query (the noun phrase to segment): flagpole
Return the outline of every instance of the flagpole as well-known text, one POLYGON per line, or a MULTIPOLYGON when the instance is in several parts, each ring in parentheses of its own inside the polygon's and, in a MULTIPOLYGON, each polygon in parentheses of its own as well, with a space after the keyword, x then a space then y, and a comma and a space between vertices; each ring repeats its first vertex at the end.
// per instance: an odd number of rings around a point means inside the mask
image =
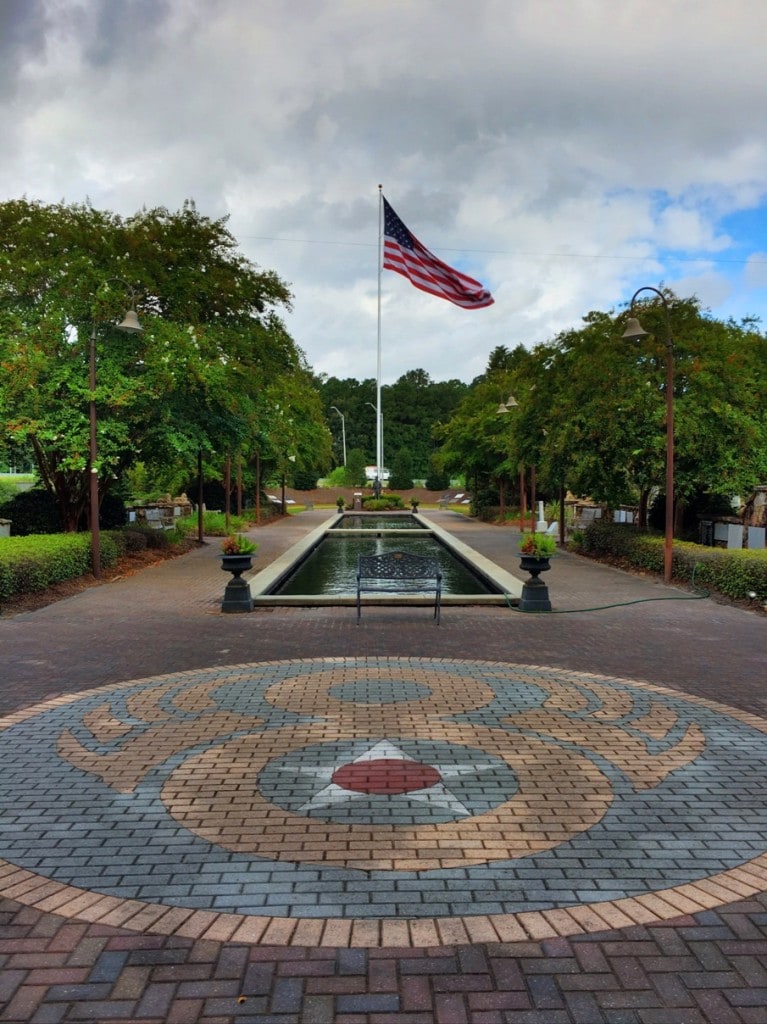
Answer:
POLYGON ((382 424, 381 395, 381 314, 383 253, 383 208, 382 185, 379 183, 379 227, 378 250, 378 286, 377 309, 377 364, 376 387, 376 467, 375 496, 380 498, 383 466, 382 424))

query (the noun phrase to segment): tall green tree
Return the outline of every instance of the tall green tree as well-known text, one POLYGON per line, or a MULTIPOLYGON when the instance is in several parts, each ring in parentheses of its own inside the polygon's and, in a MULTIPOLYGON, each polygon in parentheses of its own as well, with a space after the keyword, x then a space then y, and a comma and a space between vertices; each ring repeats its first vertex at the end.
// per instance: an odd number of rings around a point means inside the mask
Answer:
MULTIPOLYGON (((664 490, 666 442, 666 330, 664 306, 658 298, 640 303, 635 311, 650 336, 637 343, 622 339, 627 313, 590 312, 580 329, 567 331, 532 352, 525 371, 514 443, 523 459, 537 462, 540 480, 551 487, 565 482, 574 493, 611 504, 638 503, 643 517, 652 494, 664 490)), ((676 520, 680 521, 684 504, 702 492, 717 495, 748 493, 767 476, 767 432, 765 374, 766 341, 752 322, 719 321, 705 314, 695 298, 681 299, 665 291, 674 358, 675 472, 676 520)))
POLYGON ((364 453, 359 449, 352 448, 348 451, 347 464, 345 468, 344 483, 348 486, 361 486, 365 484, 366 478, 366 474, 365 469, 367 464, 364 453))
POLYGON ((91 332, 95 330, 97 358, 98 475, 102 493, 114 484, 135 460, 158 465, 192 461, 200 451, 215 460, 262 442, 257 433, 270 434, 263 421, 275 408, 262 395, 279 380, 284 400, 299 401, 295 447, 302 455, 310 446, 321 460, 327 447, 321 413, 303 356, 283 326, 277 310, 289 307, 291 293, 274 272, 260 270, 241 254, 224 221, 204 218, 190 201, 179 211, 143 210, 128 219, 84 205, 49 205, 17 199, 0 205, 0 422, 8 439, 31 444, 41 480, 55 497, 68 528, 75 529, 87 506, 89 466, 88 423, 88 352, 91 332), (113 329, 134 295, 144 331, 126 337, 113 329))
POLYGON ((414 486, 413 475, 413 462, 411 454, 409 450, 405 448, 396 453, 392 460, 391 477, 389 485, 393 490, 405 490, 410 489, 414 486))
POLYGON ((520 462, 526 458, 530 461, 530 447, 523 444, 523 430, 529 428, 529 420, 522 418, 522 404, 507 413, 500 410, 512 395, 518 401, 518 394, 532 392, 531 354, 522 346, 518 346, 511 352, 499 345, 491 354, 485 372, 474 381, 457 408, 453 416, 435 430, 442 446, 436 458, 437 466, 454 475, 462 475, 471 489, 476 493, 492 488, 503 494, 512 493, 517 487, 520 462))
MULTIPOLYGON (((492 353, 487 367, 441 432, 440 462, 448 471, 464 474, 472 487, 513 488, 518 466, 536 467, 539 491, 553 496, 561 486, 607 504, 638 503, 644 519, 651 495, 664 492, 666 435, 666 329, 664 305, 658 298, 640 302, 635 312, 650 335, 637 344, 622 339, 628 313, 592 311, 584 317, 582 327, 565 331, 531 350, 498 348, 492 353), (498 401, 506 402, 510 394, 518 403, 502 422, 496 414, 498 401)), ((685 504, 701 493, 724 496, 750 493, 767 475, 767 341, 752 320, 720 322, 701 310, 697 298, 680 299, 667 289, 665 296, 674 355, 675 479, 676 520, 679 524, 685 504)))

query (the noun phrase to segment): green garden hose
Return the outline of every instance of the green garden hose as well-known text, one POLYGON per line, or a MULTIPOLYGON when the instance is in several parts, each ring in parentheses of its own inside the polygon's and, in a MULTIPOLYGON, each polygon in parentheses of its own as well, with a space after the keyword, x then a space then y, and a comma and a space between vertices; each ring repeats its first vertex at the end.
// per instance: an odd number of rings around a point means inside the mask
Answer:
POLYGON ((508 607, 523 614, 547 615, 554 614, 574 614, 592 611, 597 611, 643 603, 661 601, 694 600, 700 600, 710 597, 710 591, 696 586, 695 577, 699 564, 695 565, 691 579, 691 584, 696 593, 687 595, 677 595, 636 599, 598 606, 575 609, 570 609, 543 611, 526 611, 512 604, 509 594, 505 594, 508 607))

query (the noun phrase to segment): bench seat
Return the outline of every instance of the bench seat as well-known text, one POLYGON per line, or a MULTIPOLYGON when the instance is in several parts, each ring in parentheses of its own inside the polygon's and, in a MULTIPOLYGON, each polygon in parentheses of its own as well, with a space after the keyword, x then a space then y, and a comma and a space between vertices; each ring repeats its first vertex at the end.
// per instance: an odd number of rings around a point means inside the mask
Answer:
POLYGON ((357 624, 359 625, 361 613, 361 598, 363 591, 388 592, 434 593, 434 619, 438 625, 440 618, 442 573, 437 559, 399 551, 375 555, 359 555, 356 574, 357 588, 357 624))

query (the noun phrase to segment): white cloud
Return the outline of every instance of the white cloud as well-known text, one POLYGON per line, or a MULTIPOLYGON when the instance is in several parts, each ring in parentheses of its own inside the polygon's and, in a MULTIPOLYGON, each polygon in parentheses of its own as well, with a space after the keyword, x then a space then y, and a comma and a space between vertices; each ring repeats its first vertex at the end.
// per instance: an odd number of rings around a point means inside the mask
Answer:
POLYGON ((296 304, 287 324, 317 371, 361 378, 375 375, 377 270, 378 182, 411 230, 443 259, 460 265, 494 290, 496 305, 471 313, 419 293, 395 274, 383 274, 384 379, 422 366, 435 379, 476 376, 494 346, 543 341, 593 309, 619 307, 639 285, 665 282, 696 292, 714 308, 742 298, 745 313, 763 312, 765 300, 759 266, 711 262, 684 270, 667 255, 722 260, 742 258, 743 248, 721 225, 722 217, 760 205, 767 181, 766 88, 762 51, 767 8, 760 0, 731 0, 724 14, 719 0, 676 0, 651 7, 643 0, 477 0, 470 6, 454 0, 258 0, 6 0, 0 8, 0 131, 4 140, 0 196, 83 201, 129 214, 143 205, 177 207, 190 196, 208 216, 231 215, 230 226, 247 255, 291 283, 296 304))
POLYGON ((751 255, 746 266, 744 276, 747 287, 755 289, 763 289, 767 288, 767 252, 754 252, 751 255))
POLYGON ((733 295, 733 283, 723 274, 719 272, 714 268, 704 266, 691 273, 682 276, 670 278, 667 282, 679 295, 688 296, 697 296, 701 303, 702 308, 708 309, 722 308, 733 295))

